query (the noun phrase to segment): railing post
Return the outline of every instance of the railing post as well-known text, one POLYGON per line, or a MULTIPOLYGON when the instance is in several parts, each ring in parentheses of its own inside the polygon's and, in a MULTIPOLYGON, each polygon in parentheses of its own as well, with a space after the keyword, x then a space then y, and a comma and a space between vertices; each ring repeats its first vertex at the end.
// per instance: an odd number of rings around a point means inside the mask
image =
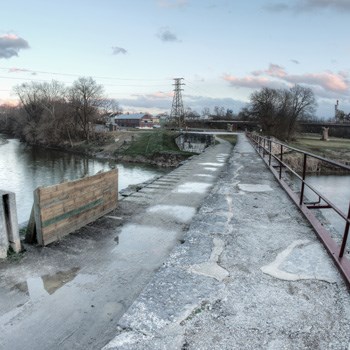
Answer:
POLYGON ((264 137, 263 142, 264 140, 263 145, 263 159, 265 155, 266 142, 266 139, 264 137))
POLYGON ((350 223, 349 225, 350 213, 350 202, 349 205, 347 220, 345 227, 343 238, 343 239, 339 255, 340 258, 342 258, 344 253, 347 241, 349 231, 350 223))
POLYGON ((279 179, 283 178, 282 177, 282 170, 283 154, 283 146, 281 143, 280 148, 280 164, 279 175, 279 179))
POLYGON ((269 149, 269 165, 271 168, 271 159, 272 155, 271 157, 272 149, 271 143, 271 139, 270 137, 268 141, 269 149))
POLYGON ((303 168, 302 179, 301 189, 300 200, 299 205, 301 206, 303 203, 304 191, 305 185, 306 169, 307 160, 307 156, 304 152, 303 168))

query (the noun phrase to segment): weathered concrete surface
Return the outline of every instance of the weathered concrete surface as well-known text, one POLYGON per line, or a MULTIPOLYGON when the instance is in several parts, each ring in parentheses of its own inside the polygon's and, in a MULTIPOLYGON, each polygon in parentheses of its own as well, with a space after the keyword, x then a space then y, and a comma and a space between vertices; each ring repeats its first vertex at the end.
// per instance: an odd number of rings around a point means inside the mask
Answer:
MULTIPOLYGON (((33 349, 39 350, 56 349, 101 349, 115 334, 115 330, 119 319, 139 294, 176 245, 181 245, 183 234, 219 175, 232 148, 227 142, 208 148, 205 153, 195 157, 167 175, 157 180, 121 201, 117 210, 57 242, 46 247, 25 246, 27 250, 19 261, 10 261, 0 262, 0 350, 33 349), (211 170, 205 170, 207 162, 211 164, 211 170)), ((213 264, 217 262, 217 254, 213 258, 213 264)))
POLYGON ((170 256, 145 289, 119 321, 115 338, 102 349, 140 349, 209 349, 267 349, 271 350, 292 349, 350 349, 350 301, 348 289, 315 234, 267 169, 242 134, 237 146, 215 186, 194 218, 184 238, 184 243, 175 247, 170 256))
POLYGON ((16 204, 15 193, 7 191, 0 190, 0 259, 6 258, 9 247, 13 248, 13 251, 17 253, 21 250, 21 246, 19 234, 19 230, 17 216, 17 211, 16 204))

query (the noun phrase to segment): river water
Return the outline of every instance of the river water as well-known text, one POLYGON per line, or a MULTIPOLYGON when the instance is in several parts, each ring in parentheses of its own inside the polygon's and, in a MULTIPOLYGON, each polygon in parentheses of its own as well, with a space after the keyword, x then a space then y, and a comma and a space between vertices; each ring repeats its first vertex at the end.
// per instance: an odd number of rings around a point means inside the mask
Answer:
MULTIPOLYGON (((308 175, 305 180, 329 200, 338 207, 341 211, 347 215, 350 201, 350 175, 308 175)), ((345 221, 331 209, 324 209, 320 212, 325 219, 325 224, 330 225, 331 229, 334 229, 339 235, 343 235, 345 227, 345 221)), ((318 197, 309 189, 305 186, 305 195, 308 201, 317 201, 318 197)), ((300 182, 295 179, 293 180, 295 188, 300 189, 300 182)))
POLYGON ((101 170, 106 171, 116 167, 118 168, 119 180, 119 190, 123 189, 132 184, 137 184, 148 180, 158 175, 165 174, 169 170, 137 164, 123 164, 110 161, 94 159, 74 154, 25 145, 16 139, 10 139, 0 134, 0 189, 10 191, 16 194, 17 211, 18 219, 20 224, 29 220, 30 213, 33 202, 33 192, 37 187, 50 185, 59 183, 65 180, 71 180, 78 179, 86 175, 93 175, 101 170))

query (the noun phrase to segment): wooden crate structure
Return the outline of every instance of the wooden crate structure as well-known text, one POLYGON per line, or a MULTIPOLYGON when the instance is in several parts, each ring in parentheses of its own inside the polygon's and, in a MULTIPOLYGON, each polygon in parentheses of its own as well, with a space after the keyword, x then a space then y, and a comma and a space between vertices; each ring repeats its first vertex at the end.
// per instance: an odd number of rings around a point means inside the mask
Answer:
POLYGON ((34 192, 34 203, 30 222, 29 222, 26 240, 32 241, 35 234, 38 244, 45 246, 82 227, 113 210, 117 207, 118 191, 118 170, 114 169, 107 172, 99 173, 95 175, 81 179, 47 187, 39 187, 34 192))

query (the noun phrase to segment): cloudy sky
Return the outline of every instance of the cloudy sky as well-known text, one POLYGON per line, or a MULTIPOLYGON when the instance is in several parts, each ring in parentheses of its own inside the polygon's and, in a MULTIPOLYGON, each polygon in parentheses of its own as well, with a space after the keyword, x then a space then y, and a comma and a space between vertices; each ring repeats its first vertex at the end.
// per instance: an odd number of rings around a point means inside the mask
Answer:
POLYGON ((173 78, 184 77, 183 96, 185 106, 200 111, 205 107, 223 106, 237 111, 247 103, 252 92, 264 86, 282 88, 301 84, 312 88, 318 100, 318 116, 326 118, 334 116, 334 103, 339 100, 340 108, 350 113, 350 45, 349 34, 350 0, 127 0, 12 0, 1 3, 0 42, 0 103, 16 100, 12 90, 14 86, 27 81, 49 81, 53 79, 70 84, 80 76, 90 76, 103 85, 108 96, 117 99, 125 111, 148 111, 155 112, 170 111, 173 92, 173 78))

